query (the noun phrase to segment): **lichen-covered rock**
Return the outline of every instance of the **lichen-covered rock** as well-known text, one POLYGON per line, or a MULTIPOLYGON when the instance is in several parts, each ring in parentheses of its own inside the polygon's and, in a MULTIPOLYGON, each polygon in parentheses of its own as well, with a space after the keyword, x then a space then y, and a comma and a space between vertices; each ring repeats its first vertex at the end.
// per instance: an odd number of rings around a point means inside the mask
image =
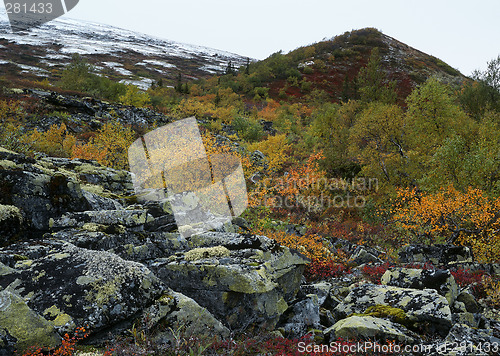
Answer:
POLYGON ((31 159, 25 158, 21 155, 14 155, 0 152, 0 204, 13 205, 21 210, 28 226, 40 230, 47 230, 49 226, 49 219, 55 216, 59 216, 66 212, 89 210, 90 205, 83 195, 80 185, 77 181, 59 173, 48 171, 31 159))
POLYGON ((138 231, 123 231, 119 227, 92 225, 85 225, 80 229, 66 229, 52 234, 52 238, 66 241, 83 248, 100 251, 108 251, 117 255, 126 260, 140 262, 146 264, 157 259, 167 259, 171 256, 189 250, 187 241, 180 234, 174 233, 148 232, 146 236, 144 232, 138 231))
POLYGON ((194 261, 202 259, 206 259, 215 257, 217 258, 226 257, 230 257, 230 251, 226 247, 222 246, 218 246, 214 247, 196 248, 189 251, 184 254, 184 259, 187 261, 194 261))
POLYGON ((23 229, 23 217, 20 210, 16 207, 11 205, 0 205, 0 246, 5 244, 14 240, 23 229))
POLYGON ((471 252, 470 248, 464 246, 446 245, 407 245, 399 253, 399 259, 401 263, 419 263, 423 264, 429 262, 436 266, 445 266, 460 263, 466 263, 473 262, 472 252, 471 252))
POLYGON ((92 251, 77 247, 69 243, 47 240, 36 244, 26 243, 11 246, 7 249, 0 250, 0 261, 9 268, 0 280, 0 286, 19 295, 25 299, 29 307, 52 323, 60 333, 70 331, 79 326, 88 326, 95 333, 103 329, 110 331, 120 323, 122 328, 132 321, 135 315, 153 303, 162 293, 165 287, 144 265, 134 262, 126 261, 111 253, 102 251, 92 251))
POLYGON ((443 343, 439 344, 436 348, 437 352, 443 355, 472 355, 476 356, 483 355, 496 355, 500 350, 500 339, 494 337, 491 330, 480 329, 472 328, 463 324, 455 324, 446 337, 443 343))
POLYGON ((184 295, 168 289, 164 293, 154 304, 142 312, 142 318, 144 327, 151 333, 154 340, 158 343, 172 343, 176 341, 174 333, 180 329, 186 335, 192 335, 202 339, 208 339, 215 336, 220 340, 230 337, 230 331, 205 308, 202 307, 192 299, 184 295))
POLYGON ((445 335, 451 327, 451 311, 446 298, 438 294, 436 290, 428 289, 421 290, 369 284, 365 284, 353 289, 345 299, 334 310, 335 314, 340 318, 344 318, 354 313, 362 314, 370 307, 378 305, 384 305, 389 306, 403 310, 415 327, 431 332, 436 332, 445 335))
POLYGON ((482 309, 476 301, 473 295, 465 291, 462 291, 457 297, 457 301, 458 301, 463 303, 467 312, 474 313, 479 313, 483 310, 482 309))
POLYGON ((9 291, 5 290, 0 292, 0 339, 5 340, 4 345, 0 345, 0 349, 11 349, 15 348, 21 351, 29 347, 36 345, 40 347, 47 348, 55 347, 61 343, 61 338, 57 333, 53 324, 31 309, 28 306, 21 297, 9 291))
POLYGON ((91 187, 100 187, 106 191, 119 196, 130 195, 134 194, 134 190, 131 173, 123 170, 118 170, 103 166, 96 162, 82 159, 76 159, 72 160, 64 158, 47 157, 40 159, 39 164, 46 169, 59 172, 68 176, 74 179, 83 185, 91 187))
POLYGON ((467 312, 461 312, 457 313, 453 313, 452 316, 452 323, 453 325, 458 324, 463 324, 468 326, 472 328, 477 328, 480 326, 481 320, 481 315, 479 314, 475 314, 467 312))
POLYGON ((453 305, 459 293, 459 288, 449 270, 413 269, 397 267, 387 270, 381 278, 381 283, 384 285, 394 286, 403 288, 424 289, 435 289, 448 300, 449 305, 453 305))
POLYGON ((120 210, 124 207, 116 200, 107 197, 101 196, 92 192, 87 191, 83 188, 83 194, 85 198, 88 202, 90 204, 91 210, 99 211, 106 210, 120 210))
POLYGON ((54 219, 50 219, 49 226, 54 229, 82 227, 86 224, 97 224, 107 226, 112 226, 121 225, 125 227, 132 228, 143 227, 147 222, 152 220, 154 218, 148 214, 146 210, 111 210, 107 211, 89 211, 65 214, 59 218, 54 219))
POLYGON ((284 335, 288 338, 297 339, 302 337, 312 329, 321 329, 320 320, 320 307, 318 297, 314 294, 310 294, 303 299, 296 302, 290 306, 282 316, 279 325, 279 329, 283 331, 284 335))
POLYGON ((329 328, 324 331, 324 335, 328 337, 330 341, 340 338, 346 340, 348 339, 361 340, 393 340, 403 344, 413 344, 419 340, 418 336, 401 325, 390 321, 370 316, 352 316, 339 321, 329 328))
POLYGON ((232 329, 241 330, 250 327, 274 328, 280 316, 288 307, 287 302, 291 301, 298 291, 305 265, 308 261, 301 255, 277 244, 264 236, 243 235, 227 233, 208 233, 190 237, 187 241, 191 248, 208 248, 221 246, 231 253, 225 257, 206 256, 206 258, 191 260, 189 251, 164 259, 160 259, 150 264, 150 268, 169 287, 194 299, 202 306, 207 308, 214 316, 232 329))
POLYGON ((358 247, 354 253, 351 257, 351 258, 355 264, 360 265, 370 263, 382 263, 383 261, 375 255, 374 254, 367 251, 368 250, 362 247, 358 247))
POLYGON ((297 298, 304 298, 310 294, 315 294, 318 298, 318 302, 321 307, 324 304, 329 295, 329 293, 332 287, 331 283, 325 282, 321 282, 313 284, 305 284, 301 285, 297 298))

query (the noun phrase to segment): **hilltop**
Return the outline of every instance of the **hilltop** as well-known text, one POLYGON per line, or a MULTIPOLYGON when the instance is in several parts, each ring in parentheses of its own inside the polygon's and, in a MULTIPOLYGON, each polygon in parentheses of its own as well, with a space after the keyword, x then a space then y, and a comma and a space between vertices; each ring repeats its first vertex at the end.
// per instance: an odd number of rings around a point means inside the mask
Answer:
POLYGON ((357 85, 356 80, 360 69, 367 64, 373 49, 378 48, 380 54, 381 68, 388 82, 395 80, 399 98, 404 98, 416 87, 430 77, 436 77, 446 83, 459 87, 466 77, 457 70, 435 57, 424 53, 385 34, 374 28, 357 29, 314 44, 298 48, 286 54, 278 52, 266 59, 255 64, 254 71, 258 73, 257 77, 269 91, 270 97, 277 98, 285 94, 292 98, 299 99, 315 89, 320 89, 327 93, 331 100, 337 101, 356 96, 357 85))

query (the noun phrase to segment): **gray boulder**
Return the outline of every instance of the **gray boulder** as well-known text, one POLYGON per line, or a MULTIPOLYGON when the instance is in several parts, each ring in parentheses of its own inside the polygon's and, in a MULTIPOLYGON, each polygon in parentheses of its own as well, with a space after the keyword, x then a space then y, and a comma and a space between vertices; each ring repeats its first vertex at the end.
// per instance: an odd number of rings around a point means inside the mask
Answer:
POLYGON ((28 226, 40 230, 47 230, 49 226, 49 219, 67 212, 89 210, 90 205, 85 198, 78 182, 62 174, 49 171, 35 162, 20 155, 10 155, 0 152, 0 198, 0 204, 13 205, 21 210, 28 226))
POLYGON ((444 337, 451 327, 451 311, 446 298, 438 294, 436 290, 428 289, 421 290, 369 284, 365 284, 358 287, 355 287, 341 303, 335 307, 334 311, 338 318, 344 318, 354 313, 363 313, 370 307, 379 305, 392 307, 403 310, 408 318, 408 324, 413 324, 415 328, 424 331, 441 333, 444 337))
POLYGON ((394 286, 403 288, 424 289, 434 289, 447 298, 449 305, 453 305, 459 293, 459 288, 449 270, 412 269, 397 267, 387 270, 381 278, 381 283, 384 285, 394 286))
POLYGON ((120 225, 129 228, 137 228, 142 230, 147 222, 153 221, 153 217, 148 214, 146 210, 111 210, 107 211, 89 211, 74 213, 69 213, 65 214, 59 218, 49 220, 49 227, 53 229, 57 229, 78 227, 82 227, 87 224, 94 224, 108 226, 116 226, 120 225))
POLYGON ((21 211, 17 207, 10 205, 0 205, 0 246, 14 241, 19 235, 23 229, 23 217, 21 211))
POLYGON ((470 248, 464 246, 446 245, 407 245, 399 253, 399 259, 401 263, 419 263, 423 264, 429 262, 436 266, 445 266, 460 263, 468 263, 473 262, 473 257, 470 248))
POLYGON ((143 327, 146 332, 152 332, 152 336, 156 343, 174 343, 177 336, 173 333, 182 331, 183 334, 195 336, 201 339, 207 339, 215 336, 220 340, 230 337, 230 330, 214 317, 207 309, 202 307, 192 299, 184 295, 168 289, 155 303, 142 312, 142 323, 143 327))
POLYGON ((150 305, 160 296, 166 288, 143 264, 124 260, 113 254, 102 251, 92 251, 77 247, 69 243, 48 240, 44 240, 37 244, 27 243, 11 246, 7 249, 0 250, 0 261, 5 265, 0 282, 0 287, 22 297, 30 308, 53 324, 60 333, 71 331, 80 326, 86 326, 94 333, 104 330, 108 332, 128 326, 132 323, 137 314, 150 305))
POLYGON ((321 329, 320 318, 320 307, 318 298, 315 294, 310 294, 306 298, 296 302, 290 306, 282 316, 279 324, 279 328, 287 338, 296 339, 303 337, 308 332, 312 329, 321 329))
POLYGON ((368 316, 352 316, 339 321, 329 328, 324 331, 325 336, 331 341, 341 338, 345 340, 361 340, 394 340, 399 343, 408 344, 412 344, 418 341, 419 337, 414 333, 407 329, 403 326, 384 319, 368 316))
POLYGON ((207 308, 215 317, 233 330, 242 330, 247 328, 260 327, 266 329, 273 329, 290 302, 298 291, 307 259, 285 247, 278 246, 274 241, 262 236, 233 234, 229 233, 207 233, 194 236, 187 240, 191 250, 162 259, 158 259, 149 265, 152 270, 169 287, 194 299, 202 306, 207 308))
POLYGON ((0 349, 9 350, 17 349, 18 351, 22 351, 32 346, 37 345, 41 347, 55 347, 61 343, 61 338, 58 334, 53 324, 31 309, 28 306, 21 297, 7 290, 0 291, 0 349))

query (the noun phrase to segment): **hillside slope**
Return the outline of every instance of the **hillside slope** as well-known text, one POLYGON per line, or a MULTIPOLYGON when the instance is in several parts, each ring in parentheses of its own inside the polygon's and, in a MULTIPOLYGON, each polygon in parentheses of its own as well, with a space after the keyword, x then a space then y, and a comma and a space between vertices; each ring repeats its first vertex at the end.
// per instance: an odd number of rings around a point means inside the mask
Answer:
POLYGON ((426 54, 372 28, 367 28, 353 31, 307 46, 301 47, 287 54, 277 52, 265 60, 256 64, 255 70, 261 80, 269 90, 270 97, 286 96, 299 98, 315 89, 320 89, 324 91, 335 101, 348 97, 356 97, 356 78, 360 69, 366 65, 373 49, 378 48, 381 58, 381 68, 385 73, 388 80, 396 80, 398 95, 402 98, 406 97, 416 85, 423 83, 429 77, 438 77, 440 81, 454 85, 458 85, 464 80, 465 76, 436 57, 426 54), (266 66, 270 71, 265 72, 266 66))
POLYGON ((0 74, 13 78, 21 76, 25 78, 36 79, 57 75, 57 71, 70 62, 72 53, 77 53, 83 56, 101 72, 114 79, 129 82, 145 89, 154 80, 176 81, 180 72, 187 79, 201 78, 224 71, 230 61, 237 67, 246 63, 247 57, 206 47, 179 43, 106 25, 65 18, 53 21, 22 35, 12 33, 3 8, 0 12, 0 74))

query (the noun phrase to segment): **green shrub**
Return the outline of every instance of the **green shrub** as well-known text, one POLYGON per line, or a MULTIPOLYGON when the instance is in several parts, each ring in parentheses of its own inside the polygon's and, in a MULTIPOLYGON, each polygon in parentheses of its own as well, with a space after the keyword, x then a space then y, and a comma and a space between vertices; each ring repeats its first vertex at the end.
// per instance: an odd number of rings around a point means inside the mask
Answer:
POLYGON ((250 118, 246 118, 241 116, 238 116, 233 120, 232 125, 234 130, 238 133, 239 137, 247 141, 252 142, 257 141, 261 139, 263 135, 263 130, 260 124, 255 120, 250 118))

